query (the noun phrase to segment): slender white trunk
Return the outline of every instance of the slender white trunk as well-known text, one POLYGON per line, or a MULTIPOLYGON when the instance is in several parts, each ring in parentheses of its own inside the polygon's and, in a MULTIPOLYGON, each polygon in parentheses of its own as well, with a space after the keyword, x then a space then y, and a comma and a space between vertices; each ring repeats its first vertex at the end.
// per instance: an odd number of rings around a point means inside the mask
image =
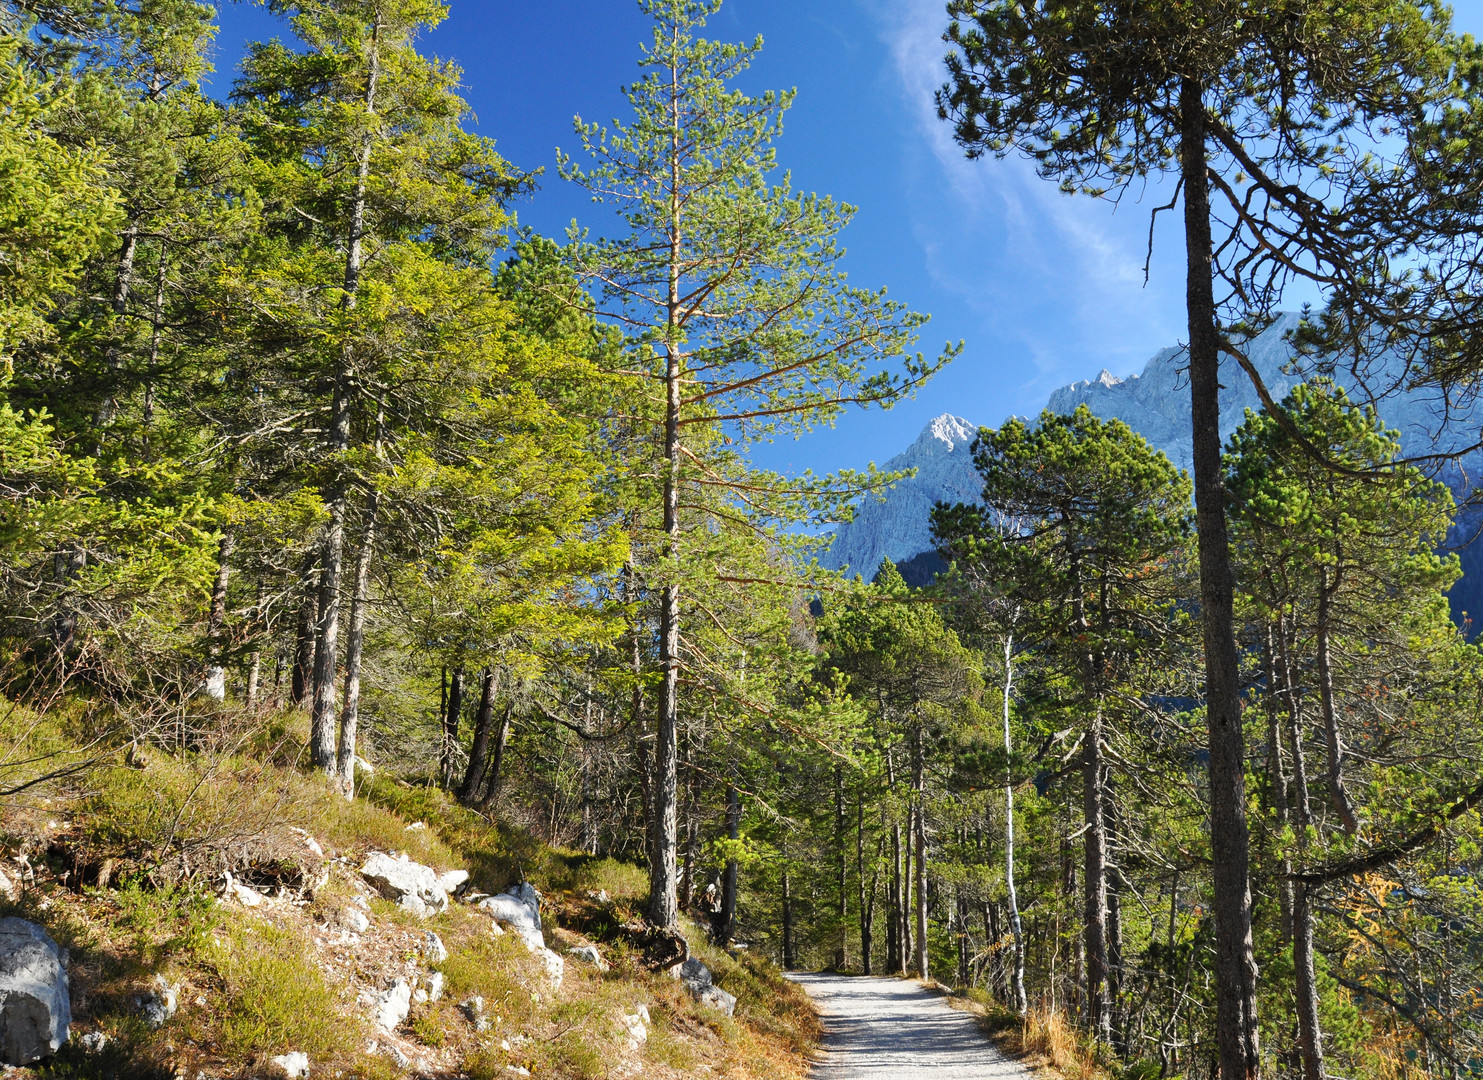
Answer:
POLYGON ((1022 921, 1018 905, 1015 878, 1014 790, 1010 760, 1012 752, 1011 705, 1013 686, 1013 632, 1005 634, 1004 645, 1003 733, 1006 762, 1005 805, 1006 818, 1005 831, 1005 868, 1010 920, 1015 952, 1012 981, 1012 992, 1017 1015, 1024 1017, 1028 1010, 1025 982, 1025 955, 1022 921))

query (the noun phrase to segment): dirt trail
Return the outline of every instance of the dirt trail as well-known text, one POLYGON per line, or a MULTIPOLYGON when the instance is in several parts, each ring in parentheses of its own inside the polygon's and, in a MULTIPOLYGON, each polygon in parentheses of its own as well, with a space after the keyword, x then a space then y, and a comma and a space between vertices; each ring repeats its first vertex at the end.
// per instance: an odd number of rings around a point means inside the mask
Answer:
POLYGON ((1004 1056, 985 1037, 972 1014, 951 1009, 940 997, 911 982, 894 979, 798 973, 790 976, 810 994, 821 1010, 825 1031, 821 1057, 811 1075, 814 1080, 1031 1080, 1028 1070, 1004 1056))

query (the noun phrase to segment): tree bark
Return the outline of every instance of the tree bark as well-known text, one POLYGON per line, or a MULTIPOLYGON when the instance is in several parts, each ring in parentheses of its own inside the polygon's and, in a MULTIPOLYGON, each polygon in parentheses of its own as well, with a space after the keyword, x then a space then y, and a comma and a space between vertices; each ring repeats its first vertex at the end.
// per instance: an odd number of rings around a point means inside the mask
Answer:
POLYGON ((502 781, 502 768, 513 717, 513 704, 507 702, 495 741, 494 749, 484 781, 483 793, 479 801, 480 809, 487 809, 493 805, 499 794, 502 781))
MULTIPOLYGON (((1294 886, 1292 928, 1295 1002, 1299 1033, 1299 1047, 1303 1080, 1323 1080, 1322 1032, 1318 1008, 1318 992, 1314 954, 1311 897, 1307 884, 1300 882, 1294 886)), ((1289 733, 1293 766, 1293 812, 1298 832, 1298 847, 1300 854, 1306 851, 1308 833, 1312 823, 1312 812, 1299 716, 1293 711, 1289 733)), ((1287 668, 1287 677, 1291 679, 1291 669, 1287 668)), ((1284 644, 1284 666, 1287 651, 1284 644)))
POLYGON ((917 724, 914 735, 913 788, 914 889, 915 939, 916 949, 915 964, 919 977, 925 980, 930 977, 929 941, 927 932, 928 906, 926 875, 926 836, 924 795, 925 765, 921 726, 917 724))
POLYGON ((1102 751, 1103 733, 1103 713, 1099 702, 1094 710, 1092 723, 1084 737, 1083 757, 1084 863, 1084 944, 1086 967, 1086 1020, 1092 1035, 1107 1046, 1112 1041, 1107 934, 1108 897, 1105 780, 1106 767, 1102 751))
POLYGON ((834 770, 835 806, 835 827, 837 912, 839 942, 834 961, 834 970, 843 971, 848 967, 848 867, 846 844, 846 814, 842 770, 837 764, 834 770))
POLYGON ((1216 971, 1216 1022, 1220 1080, 1254 1080, 1260 1069, 1249 868, 1249 830, 1246 818, 1244 774, 1245 759, 1234 623, 1233 585, 1223 483, 1219 421, 1219 373, 1220 345, 1216 322, 1203 84, 1188 76, 1181 84, 1181 164, 1186 236, 1193 466, 1200 570, 1209 755, 1216 971))
POLYGON ((489 763, 489 753, 494 724, 494 700, 498 684, 496 671, 492 665, 484 668, 481 678, 480 700, 476 716, 469 761, 457 795, 460 801, 470 805, 477 798, 489 763))
POLYGON ((796 967, 796 955, 794 937, 794 927, 790 875, 785 865, 781 873, 782 915, 782 965, 785 971, 792 970, 796 967))
POLYGON ((358 731, 362 665, 369 591, 370 569, 376 538, 376 520, 379 508, 379 493, 372 488, 366 502, 360 547, 357 556, 355 580, 347 639, 343 707, 339 720, 336 766, 340 789, 346 798, 353 798, 358 731))
MULTIPOLYGON (((724 947, 735 937, 739 876, 739 863, 735 857, 728 857, 722 876, 721 909, 717 944, 724 947)), ((726 827, 728 840, 739 841, 742 812, 740 793, 734 781, 726 786, 726 827)))
POLYGON ((296 644, 290 690, 293 707, 308 708, 312 701, 312 683, 316 648, 315 631, 318 620, 317 560, 313 554, 305 557, 301 583, 302 594, 299 607, 296 631, 296 644))
MULTIPOLYGON (((335 378, 329 427, 331 452, 337 459, 325 494, 329 513, 320 560, 321 577, 311 718, 311 754, 313 765, 333 774, 339 769, 336 748, 336 685, 340 605, 340 578, 343 567, 344 535, 350 489, 343 459, 351 444, 351 412, 357 392, 353 358, 347 345, 335 378)), ((342 307, 347 311, 355 310, 362 267, 367 193, 374 138, 369 126, 358 155, 356 177, 351 201, 342 307)), ((364 105, 369 116, 374 116, 379 73, 380 16, 376 17, 368 63, 364 105)))
POLYGON ((439 764, 441 785, 445 787, 451 787, 456 764, 456 751, 458 746, 464 693, 464 672, 459 669, 452 672, 444 713, 441 719, 441 739, 439 764))
POLYGON ((1011 1005, 1022 1019, 1028 1014, 1028 1005, 1025 987, 1025 951, 1023 929, 1018 903, 1015 876, 1015 833, 1014 818, 1015 804, 1012 768, 1011 706, 1013 690, 1013 634, 1006 634, 1004 644, 1003 736, 1006 759, 1005 794, 1005 873, 1010 926, 1014 944, 1013 973, 1010 989, 1011 1005))
POLYGON ((654 809, 652 848, 650 854, 650 892, 646 914, 650 925, 671 930, 679 921, 676 900, 678 695, 680 608, 679 564, 679 490, 681 479, 681 449, 680 430, 684 367, 680 346, 681 326, 680 274, 682 251, 680 173, 681 164, 679 70, 671 64, 670 204, 667 315, 665 338, 665 393, 663 520, 665 559, 671 577, 661 591, 659 641, 661 680, 656 720, 656 738, 652 764, 654 809))
POLYGON ((208 646, 208 662, 204 689, 208 697, 220 702, 225 699, 225 626, 227 595, 231 570, 231 561, 235 540, 234 534, 229 531, 224 533, 219 545, 218 571, 213 587, 210 603, 207 632, 208 646))
POLYGON ((1321 571, 1315 630, 1316 661, 1328 760, 1328 776, 1331 801, 1347 835, 1354 835, 1359 829, 1358 817, 1343 778, 1345 750, 1337 719, 1331 658, 1331 599, 1334 586, 1330 585, 1326 572, 1321 571))

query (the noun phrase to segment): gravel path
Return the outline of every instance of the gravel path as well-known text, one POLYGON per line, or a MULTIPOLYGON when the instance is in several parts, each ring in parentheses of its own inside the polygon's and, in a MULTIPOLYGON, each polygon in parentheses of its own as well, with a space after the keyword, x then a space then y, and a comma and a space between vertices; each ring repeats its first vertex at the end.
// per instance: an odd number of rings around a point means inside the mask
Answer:
POLYGON ((974 1015, 950 1008, 940 997, 911 982, 895 979, 797 973, 788 976, 802 985, 821 1009, 824 1024, 823 1055, 812 1072, 812 1080, 1029 1080, 1030 1072, 1001 1054, 980 1031, 974 1015))

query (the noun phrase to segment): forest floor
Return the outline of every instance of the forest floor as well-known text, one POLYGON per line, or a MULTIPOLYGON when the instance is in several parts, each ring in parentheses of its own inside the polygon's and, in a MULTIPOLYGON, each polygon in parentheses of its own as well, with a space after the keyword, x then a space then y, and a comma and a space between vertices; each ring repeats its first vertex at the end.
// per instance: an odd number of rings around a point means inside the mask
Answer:
POLYGON ((896 979, 801 973, 788 976, 807 991, 821 1011, 824 1027, 821 1054, 811 1074, 812 1080, 1031 1080, 1032 1072, 997 1049, 986 1035, 977 1015, 951 1008, 941 996, 914 982, 896 979))

